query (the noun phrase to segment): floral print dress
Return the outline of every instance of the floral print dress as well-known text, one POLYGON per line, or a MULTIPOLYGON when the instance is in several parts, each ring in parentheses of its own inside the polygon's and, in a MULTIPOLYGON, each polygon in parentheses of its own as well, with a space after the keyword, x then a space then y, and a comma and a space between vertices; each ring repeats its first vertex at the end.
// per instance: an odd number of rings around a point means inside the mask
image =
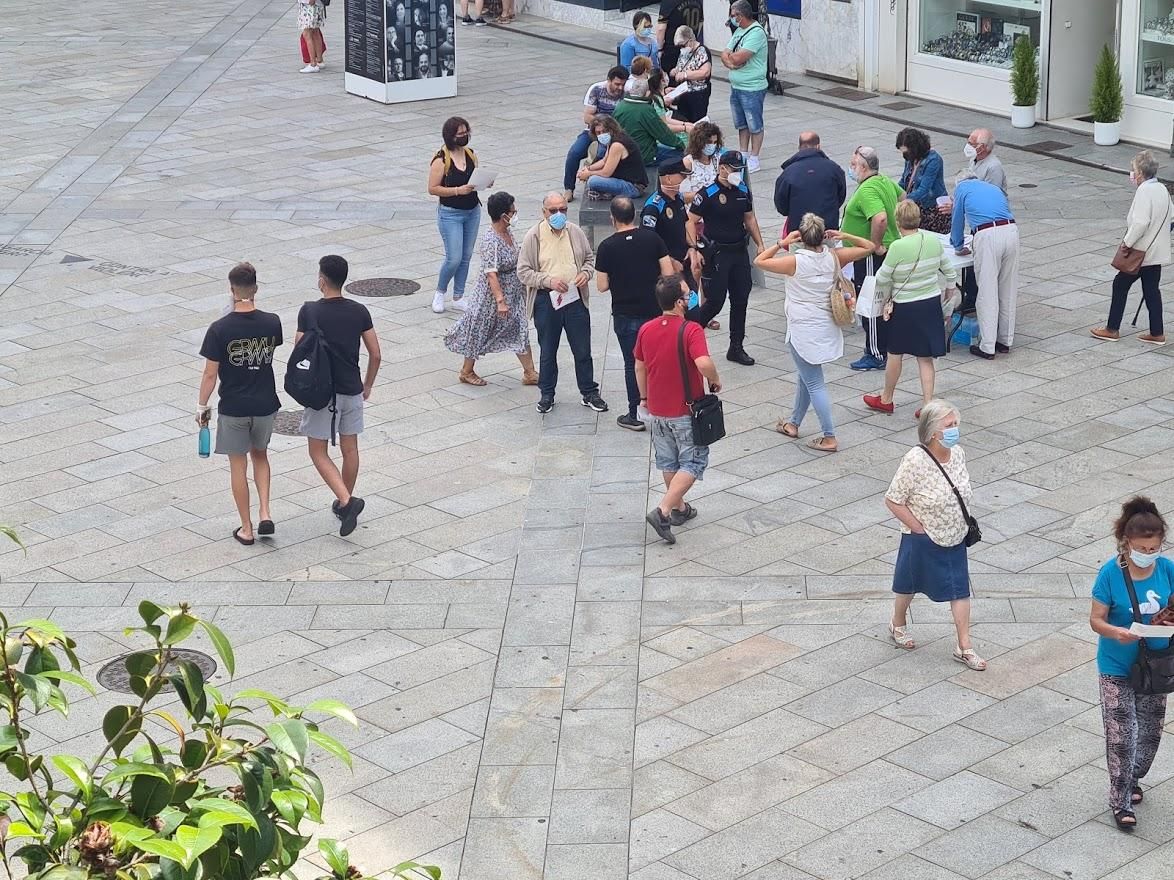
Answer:
POLYGON ((491 225, 482 233, 480 247, 482 265, 474 291, 468 298, 467 310, 448 331, 444 341, 448 350, 474 360, 487 354, 509 351, 520 355, 530 350, 525 290, 516 272, 519 253, 516 245, 503 239, 491 225), (496 273, 508 310, 506 315, 499 314, 487 277, 490 272, 496 273))

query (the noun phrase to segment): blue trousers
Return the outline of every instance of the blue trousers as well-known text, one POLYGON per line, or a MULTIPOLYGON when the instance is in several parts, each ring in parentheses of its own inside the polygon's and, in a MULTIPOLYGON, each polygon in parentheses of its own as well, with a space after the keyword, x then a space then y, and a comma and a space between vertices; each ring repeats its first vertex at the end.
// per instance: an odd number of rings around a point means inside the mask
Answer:
POLYGON ((634 349, 639 329, 645 323, 646 319, 613 314, 613 328, 623 357, 629 416, 635 418, 640 397, 635 372, 635 364, 634 349))
POLYGON ((581 395, 585 397, 598 392, 600 386, 594 381, 591 348, 590 313, 581 299, 555 310, 551 302, 549 291, 539 290, 536 296, 533 313, 540 348, 539 379, 540 397, 554 398, 558 375, 557 357, 564 329, 574 358, 577 384, 581 395))
POLYGON ((814 365, 807 362, 801 357, 792 345, 787 343, 798 374, 796 385, 795 404, 790 422, 796 426, 800 426, 810 406, 814 406, 824 437, 835 437, 830 398, 826 385, 821 365, 814 365))
POLYGON ((453 284, 453 299, 458 300, 463 297, 471 260, 476 247, 480 216, 480 207, 469 209, 453 208, 441 205, 438 209, 438 227, 445 251, 445 257, 440 269, 437 286, 438 291, 446 293, 451 280, 453 284))
POLYGON ((589 147, 593 140, 592 136, 585 128, 579 134, 568 151, 564 168, 564 189, 574 191, 577 181, 576 176, 580 165, 587 157, 589 147))

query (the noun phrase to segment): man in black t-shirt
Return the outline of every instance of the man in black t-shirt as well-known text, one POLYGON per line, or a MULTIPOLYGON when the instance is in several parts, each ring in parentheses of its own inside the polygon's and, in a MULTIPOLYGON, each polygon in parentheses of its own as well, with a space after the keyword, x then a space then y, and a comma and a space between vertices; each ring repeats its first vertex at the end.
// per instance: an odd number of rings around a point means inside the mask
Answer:
POLYGON ((381 359, 379 342, 370 313, 366 306, 344 297, 342 291, 349 272, 347 261, 342 256, 328 255, 319 261, 318 287, 324 298, 303 305, 298 315, 295 345, 307 328, 316 325, 329 348, 335 397, 334 409, 304 409, 300 432, 307 437, 310 458, 323 480, 337 497, 331 508, 341 521, 340 535, 345 537, 355 530, 358 516, 365 506, 364 499, 353 495, 359 470, 358 434, 363 431, 363 404, 370 396, 381 359), (341 473, 331 458, 328 445, 332 435, 332 421, 337 433, 343 461, 341 473), (359 361, 360 340, 368 351, 366 375, 361 377, 359 361))
POLYGON ((597 250, 595 266, 597 291, 611 293, 614 330, 624 359, 629 411, 617 418, 617 424, 630 430, 643 431, 645 426, 637 417, 640 396, 636 380, 634 350, 638 332, 643 323, 661 314, 655 295, 655 286, 658 279, 673 273, 673 266, 665 244, 655 232, 635 225, 635 209, 631 199, 616 196, 610 204, 611 220, 615 233, 600 244, 597 250))
POLYGON ((240 544, 253 545, 255 540, 251 516, 247 470, 248 458, 252 458, 254 479, 259 499, 258 535, 273 535, 274 527, 270 514, 270 467, 267 456, 275 415, 280 407, 272 365, 275 349, 283 343, 281 322, 278 316, 258 310, 254 302, 257 291, 256 271, 250 263, 239 263, 228 274, 233 310, 213 323, 206 333, 199 353, 206 359, 199 392, 196 421, 202 426, 210 420, 209 399, 220 381, 215 452, 229 457, 231 486, 241 525, 232 533, 240 544))

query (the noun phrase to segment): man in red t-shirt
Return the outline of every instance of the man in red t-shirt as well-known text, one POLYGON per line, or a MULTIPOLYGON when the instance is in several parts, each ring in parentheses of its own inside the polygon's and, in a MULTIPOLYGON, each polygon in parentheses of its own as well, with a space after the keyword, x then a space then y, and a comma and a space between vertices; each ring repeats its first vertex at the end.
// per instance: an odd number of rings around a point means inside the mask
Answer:
POLYGON ((670 544, 676 543, 671 528, 692 519, 698 511, 683 499, 695 481, 702 479, 708 462, 709 448, 693 444, 692 421, 683 380, 679 350, 681 327, 685 327, 683 341, 689 385, 688 400, 696 399, 706 393, 703 378, 708 380, 710 393, 719 393, 721 386, 716 367, 709 354, 702 325, 685 320, 689 290, 680 273, 658 279, 655 292, 662 315, 647 322, 639 330, 634 350, 636 376, 642 402, 650 413, 653 445, 657 467, 663 472, 666 490, 658 507, 649 512, 646 519, 661 538, 670 544))

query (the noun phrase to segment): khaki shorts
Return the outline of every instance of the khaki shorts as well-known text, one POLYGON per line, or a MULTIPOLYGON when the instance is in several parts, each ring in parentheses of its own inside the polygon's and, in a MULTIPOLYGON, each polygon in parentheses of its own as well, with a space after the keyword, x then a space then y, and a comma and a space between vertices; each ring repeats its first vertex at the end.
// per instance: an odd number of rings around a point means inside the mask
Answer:
POLYGON ((327 441, 331 440, 331 419, 335 416, 334 433, 339 436, 359 435, 364 429, 363 411, 364 403, 362 393, 357 395, 336 395, 336 413, 332 413, 329 407, 322 409, 314 409, 306 408, 303 413, 300 429, 301 434, 309 438, 327 441))
POLYGON ((214 450, 217 454, 232 455, 245 455, 251 450, 266 450, 270 442, 276 413, 265 416, 241 417, 218 415, 214 450))

